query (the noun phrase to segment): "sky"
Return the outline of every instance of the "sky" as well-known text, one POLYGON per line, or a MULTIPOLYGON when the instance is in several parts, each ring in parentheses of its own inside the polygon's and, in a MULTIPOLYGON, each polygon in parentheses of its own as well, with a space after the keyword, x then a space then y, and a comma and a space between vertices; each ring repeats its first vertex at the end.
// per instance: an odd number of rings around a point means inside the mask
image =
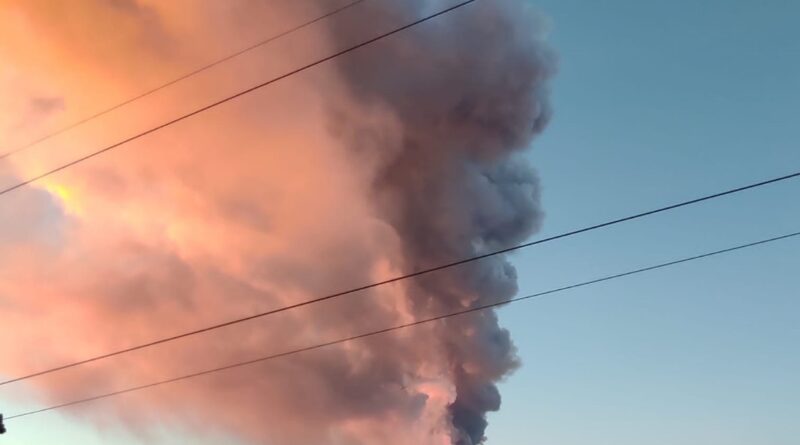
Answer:
MULTIPOLYGON (((791 1, 722 1, 657 3, 615 0, 605 2, 539 0, 532 3, 550 19, 549 40, 559 56, 559 71, 553 81, 553 120, 526 155, 541 177, 544 218, 538 238, 791 172, 800 164, 800 151, 794 147, 800 91, 800 36, 792 18, 800 14, 800 6, 791 1)), ((500 311, 500 323, 510 330, 524 365, 502 384, 503 408, 489 417, 488 444, 603 444, 666 443, 791 444, 800 431, 794 420, 800 413, 800 356, 795 349, 800 339, 797 264, 798 240, 780 243, 514 305, 500 311)), ((522 295, 604 275, 798 230, 800 184, 789 182, 545 245, 514 255, 522 295)), ((45 414, 13 423, 14 433, 2 439, 15 444, 72 443, 152 443, 151 438, 130 436, 112 423, 91 424, 57 414, 45 414)), ((171 429, 160 436, 160 443, 179 443, 189 432, 171 429)), ((0 396, 9 413, 37 406, 0 396)), ((223 438, 210 435, 204 441, 218 444, 223 438)))
MULTIPOLYGON (((791 172, 800 164, 797 135, 800 100, 800 32, 795 23, 800 5, 791 1, 679 1, 667 2, 546 0, 534 2, 553 20, 552 41, 560 54, 560 70, 554 82, 555 119, 530 155, 542 178, 545 222, 541 237, 791 172)), ((504 409, 492 418, 488 435, 500 444, 751 444, 789 445, 800 433, 796 420, 800 414, 800 315, 797 241, 790 241, 543 298, 501 311, 501 319, 514 334, 525 365, 503 386, 504 409)), ((798 230, 800 184, 790 182, 537 247, 516 255, 523 294, 798 230)))

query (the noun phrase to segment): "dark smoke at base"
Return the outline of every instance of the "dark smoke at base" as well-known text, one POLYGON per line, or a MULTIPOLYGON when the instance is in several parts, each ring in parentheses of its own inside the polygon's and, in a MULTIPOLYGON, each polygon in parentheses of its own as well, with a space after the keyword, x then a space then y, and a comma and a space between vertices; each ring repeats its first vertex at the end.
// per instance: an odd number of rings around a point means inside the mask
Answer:
MULTIPOLYGON (((548 81, 554 72, 554 56, 542 41, 542 22, 520 1, 484 1, 479 1, 337 61, 338 72, 350 98, 361 111, 340 113, 332 125, 358 157, 379 164, 374 179, 374 194, 385 221, 392 226, 403 243, 405 268, 411 271, 510 246, 523 241, 538 229, 542 216, 538 200, 539 188, 534 170, 515 154, 526 148, 549 121, 548 81), (389 116, 392 124, 378 127, 366 117, 376 110, 389 116)), ((500 327, 495 313, 490 312, 448 320, 438 331, 458 395, 450 407, 454 445, 473 445, 485 441, 486 413, 500 409, 500 396, 496 384, 519 365, 508 331, 500 327)), ((515 268, 504 257, 497 257, 419 278, 408 290, 416 316, 430 315, 511 298, 517 291, 515 268)), ((392 27, 449 5, 435 1, 436 8, 417 1, 370 3, 359 14, 331 25, 332 40, 348 44, 365 32, 392 27)))

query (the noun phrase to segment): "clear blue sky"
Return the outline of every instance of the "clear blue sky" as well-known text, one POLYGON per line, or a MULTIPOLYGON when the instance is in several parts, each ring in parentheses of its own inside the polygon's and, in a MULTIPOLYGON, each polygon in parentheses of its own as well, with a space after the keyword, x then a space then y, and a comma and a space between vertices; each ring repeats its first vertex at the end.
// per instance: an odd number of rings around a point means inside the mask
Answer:
MULTIPOLYGON (((800 2, 788 0, 718 0, 657 2, 632 0, 536 0, 536 4, 553 19, 552 39, 561 56, 561 69, 555 85, 556 118, 531 155, 542 177, 547 215, 544 236, 800 169, 800 26, 800 2)), ((490 422, 490 444, 602 445, 796 444, 800 433, 800 245, 799 239, 524 303, 502 311, 502 319, 514 335, 525 365, 504 387, 505 406, 490 422)), ((800 229, 800 181, 755 191, 537 248, 516 256, 524 294, 602 275, 800 229)))
MULTIPOLYGON (((553 20, 552 41, 560 54, 561 68, 554 86, 555 119, 530 156, 541 174, 547 218, 541 237, 800 169, 798 140, 800 97, 800 2, 793 0, 715 0, 662 2, 634 0, 538 0, 534 3, 553 20)), ((504 409, 491 417, 490 443, 506 445, 675 445, 795 445, 800 434, 800 331, 800 239, 532 301, 502 311, 502 319, 513 334, 525 364, 503 387, 504 409)), ((800 229, 800 181, 774 186, 532 249, 516 256, 523 294, 800 229)), ((19 435, 4 437, 2 442, 16 445, 134 443, 154 443, 150 438, 126 438, 112 430, 102 433, 76 427, 54 413, 15 423, 19 435)), ((162 443, 184 443, 166 435, 162 443)))

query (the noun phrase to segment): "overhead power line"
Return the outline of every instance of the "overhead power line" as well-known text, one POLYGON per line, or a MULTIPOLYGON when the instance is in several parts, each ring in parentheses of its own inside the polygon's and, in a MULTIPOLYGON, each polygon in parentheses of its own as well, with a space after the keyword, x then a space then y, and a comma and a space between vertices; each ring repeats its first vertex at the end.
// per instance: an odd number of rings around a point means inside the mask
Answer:
POLYGON ((477 0, 467 0, 433 14, 429 15, 357 44, 297 68, 210 104, 139 133, 113 144, 97 150, 87 155, 78 158, 1 190, 0 195, 3 195, 95 157, 165 128, 260 89, 284 79, 300 73, 388 37, 472 3, 477 0))
POLYGON ((791 238, 800 235, 800 231, 784 235, 679 259, 602 277, 569 285, 500 302, 491 303, 399 325, 309 346, 206 370, 147 384, 76 400, 14 415, 7 417, 8 420, 24 417, 95 401, 180 381, 264 362, 275 359, 324 348, 361 339, 380 335, 453 317, 499 307, 543 296, 562 292, 659 269, 665 268, 685 263, 791 238))
POLYGON ((368 284, 267 311, 167 337, 48 369, 17 377, 0 382, 0 386, 22 381, 109 358, 181 339, 283 312, 295 309, 382 286, 469 263, 580 234, 696 204, 794 178, 800 177, 800 172, 789 174, 689 200, 605 222, 562 233, 557 235, 470 257, 368 284))
POLYGON ((30 148, 84 124, 146 97, 216 66, 263 46, 276 40, 319 22, 361 3, 366 0, 355 0, 320 16, 305 22, 237 51, 222 58, 218 59, 135 96, 117 104, 88 116, 21 146, 0 154, 0 160, 30 148))

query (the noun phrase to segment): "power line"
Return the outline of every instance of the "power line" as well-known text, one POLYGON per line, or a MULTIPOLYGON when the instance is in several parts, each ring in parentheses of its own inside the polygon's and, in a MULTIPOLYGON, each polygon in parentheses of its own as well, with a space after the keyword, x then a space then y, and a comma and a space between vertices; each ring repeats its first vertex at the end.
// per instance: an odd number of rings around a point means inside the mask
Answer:
POLYGON ((175 335, 63 365, 21 376, 0 382, 1 386, 45 375, 150 347, 264 317, 310 305, 412 278, 473 262, 494 256, 515 251, 622 223, 733 194, 795 178, 800 177, 800 172, 790 174, 704 196, 598 224, 585 227, 538 240, 533 241, 452 262, 379 281, 282 307, 175 335))
POLYGON ((295 26, 289 29, 237 51, 229 55, 209 63, 131 98, 72 123, 53 132, 45 135, 24 145, 6 152, 0 155, 1 160, 32 147, 84 124, 155 93, 184 80, 255 49, 321 21, 363 2, 364 0, 355 0, 325 14, 295 26))
POLYGON ((543 296, 562 292, 595 284, 702 259, 791 238, 800 235, 800 231, 784 235, 701 254, 602 277, 537 293, 500 302, 491 303, 416 321, 322 343, 232 364, 147 384, 76 400, 10 416, 5 419, 9 420, 24 417, 124 394, 202 376, 297 354, 387 333, 453 317, 499 307, 543 296))
POLYGON ((472 3, 477 0, 467 0, 448 8, 409 23, 350 47, 270 79, 259 84, 217 101, 159 125, 74 160, 1 190, 0 195, 3 195, 70 167, 90 159, 128 143, 199 114, 279 81, 297 74, 378 41, 435 18, 472 3))

